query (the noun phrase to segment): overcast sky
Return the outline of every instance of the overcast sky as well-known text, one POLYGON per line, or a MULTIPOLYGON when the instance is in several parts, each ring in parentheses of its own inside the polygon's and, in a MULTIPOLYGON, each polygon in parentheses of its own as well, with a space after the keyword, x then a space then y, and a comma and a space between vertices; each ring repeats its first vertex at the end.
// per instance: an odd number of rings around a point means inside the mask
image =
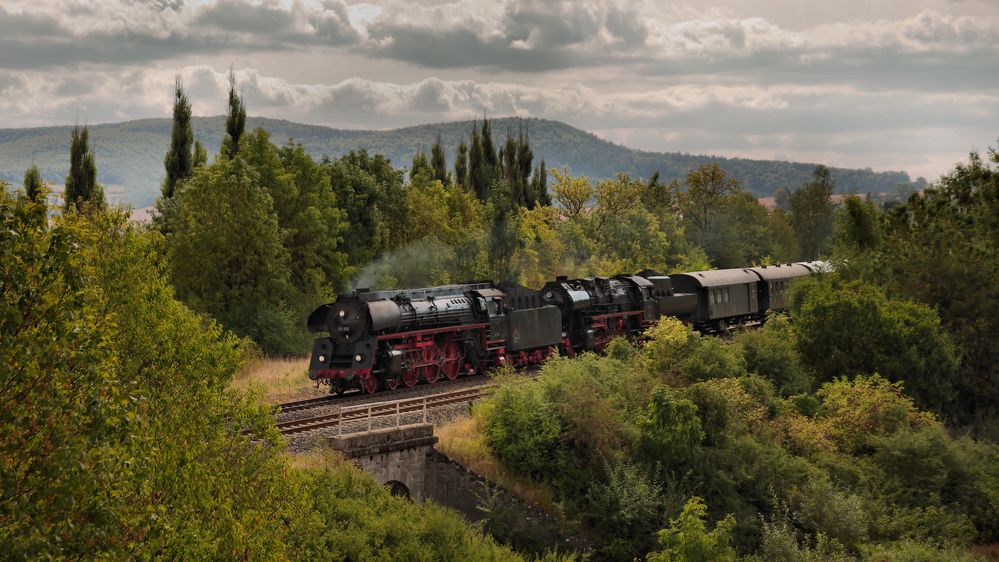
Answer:
POLYGON ((999 140, 999 0, 839 0, 821 3, 798 0, 727 0, 703 2, 470 0, 451 1, 236 0, 3 0, 0 4, 0 128, 102 122, 169 116, 174 75, 181 73, 197 116, 224 113, 225 72, 233 65, 250 114, 343 128, 385 128, 474 117, 520 115, 558 119, 633 148, 818 162, 839 166, 898 169, 933 180, 972 150, 985 150, 999 140))

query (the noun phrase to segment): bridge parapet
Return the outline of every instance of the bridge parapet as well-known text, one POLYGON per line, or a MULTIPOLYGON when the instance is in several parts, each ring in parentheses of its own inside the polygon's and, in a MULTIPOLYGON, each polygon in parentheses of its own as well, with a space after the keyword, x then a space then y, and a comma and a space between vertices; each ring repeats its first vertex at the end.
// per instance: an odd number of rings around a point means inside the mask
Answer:
POLYGON ((433 445, 439 440, 433 433, 433 424, 421 424, 332 437, 329 441, 330 447, 342 453, 363 470, 374 476, 381 483, 389 485, 394 493, 407 496, 415 501, 422 502, 426 495, 427 467, 427 457, 433 453, 433 445))

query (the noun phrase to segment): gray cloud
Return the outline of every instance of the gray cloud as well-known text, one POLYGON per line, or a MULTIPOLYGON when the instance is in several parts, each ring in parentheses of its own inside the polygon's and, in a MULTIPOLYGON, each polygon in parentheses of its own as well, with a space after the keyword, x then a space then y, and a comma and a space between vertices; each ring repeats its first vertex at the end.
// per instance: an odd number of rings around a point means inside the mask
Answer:
POLYGON ((224 0, 207 6, 191 8, 179 1, 137 2, 126 0, 100 0, 81 5, 67 0, 57 0, 37 4, 16 1, 0 7, 0 68, 19 69, 74 66, 83 64, 100 65, 140 64, 190 55, 243 54, 296 49, 311 46, 331 46, 355 43, 360 35, 350 24, 346 4, 341 0, 325 0, 321 3, 294 2, 287 8, 280 4, 258 3, 242 0, 224 0))
POLYGON ((217 3, 185 2, 181 0, 5 0, 0 8, 0 112, 4 127, 69 123, 78 115, 95 122, 168 115, 174 69, 180 68, 196 112, 203 115, 224 112, 225 65, 236 58, 240 86, 252 113, 341 127, 383 128, 488 114, 554 117, 643 149, 724 152, 761 157, 823 158, 833 164, 912 168, 922 174, 952 155, 943 146, 971 138, 980 148, 995 140, 994 123, 999 122, 999 14, 980 1, 950 10, 944 0, 899 2, 896 10, 858 11, 862 0, 844 0, 857 14, 877 13, 869 18, 808 18, 807 24, 793 23, 793 17, 759 17, 746 8, 752 0, 718 0, 727 8, 664 7, 652 0, 610 1, 436 0, 432 6, 402 0, 347 5, 343 0, 219 0, 217 3))
POLYGON ((787 30, 759 17, 739 18, 717 13, 664 15, 642 2, 615 3, 603 0, 540 3, 523 0, 484 3, 467 0, 427 7, 390 0, 366 18, 351 18, 351 9, 341 0, 274 2, 246 0, 224 0, 205 6, 188 6, 179 1, 143 3, 118 0, 62 5, 63 0, 33 4, 15 2, 0 8, 0 68, 38 68, 87 64, 115 65, 140 64, 192 55, 235 55, 314 48, 347 48, 359 56, 394 60, 433 69, 477 69, 526 73, 593 68, 628 69, 636 75, 664 78, 732 74, 740 80, 799 83, 852 81, 874 88, 920 87, 949 88, 995 87, 999 81, 999 17, 956 17, 928 10, 911 17, 894 20, 834 22, 799 31, 787 30))

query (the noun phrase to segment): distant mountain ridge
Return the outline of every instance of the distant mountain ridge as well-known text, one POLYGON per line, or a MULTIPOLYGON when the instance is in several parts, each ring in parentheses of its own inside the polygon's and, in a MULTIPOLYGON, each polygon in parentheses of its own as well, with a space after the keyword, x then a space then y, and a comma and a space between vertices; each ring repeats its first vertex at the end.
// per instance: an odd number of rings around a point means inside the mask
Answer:
MULTIPOLYGON (((491 120, 495 143, 500 146, 508 131, 516 134, 521 126, 529 135, 536 161, 545 159, 549 167, 568 166, 573 175, 584 175, 596 180, 623 172, 635 177, 647 178, 658 171, 662 180, 681 178, 700 164, 715 161, 758 197, 769 196, 782 186, 794 188, 809 180, 816 164, 687 154, 677 152, 663 153, 635 150, 601 139, 595 135, 558 121, 535 118, 500 118, 491 120)), ((100 180, 111 199, 139 207, 150 205, 159 194, 159 187, 164 175, 163 159, 169 144, 171 121, 168 117, 89 126, 100 180)), ((268 131, 273 142, 281 144, 292 138, 316 158, 325 154, 335 157, 360 148, 386 155, 398 168, 408 168, 416 150, 429 151, 437 134, 441 135, 451 167, 457 143, 468 135, 473 122, 463 121, 429 124, 389 130, 347 130, 260 117, 249 117, 248 130, 260 127, 268 131)), ((45 180, 58 186, 63 185, 68 168, 70 125, 38 128, 0 129, 0 178, 19 186, 26 168, 33 162, 38 165, 45 180)), ((911 181, 905 172, 831 168, 837 192, 873 193, 889 191, 899 183, 911 181)), ((192 118, 195 134, 212 154, 218 151, 224 132, 224 116, 192 118)))

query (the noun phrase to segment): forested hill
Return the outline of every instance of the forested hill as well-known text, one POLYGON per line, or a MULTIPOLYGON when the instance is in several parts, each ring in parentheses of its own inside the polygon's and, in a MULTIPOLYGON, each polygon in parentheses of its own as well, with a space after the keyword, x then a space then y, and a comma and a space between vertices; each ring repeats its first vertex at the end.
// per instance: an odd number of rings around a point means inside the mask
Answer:
MULTIPOLYGON (((592 134, 557 121, 538 119, 499 118, 492 121, 492 130, 498 144, 510 130, 515 135, 521 124, 527 129, 536 159, 544 158, 549 167, 568 166, 573 174, 599 179, 622 172, 639 177, 647 177, 658 170, 663 179, 681 177, 702 163, 717 160, 723 169, 759 197, 768 196, 782 186, 793 188, 809 180, 816 164, 671 153, 658 153, 635 150, 603 140, 592 134)), ((90 126, 99 174, 110 199, 141 207, 151 204, 159 193, 159 186, 164 174, 162 161, 169 142, 171 119, 159 118, 90 126)), ((247 129, 262 127, 271 134, 272 141, 282 143, 291 137, 314 156, 337 156, 358 148, 384 154, 398 167, 408 167, 414 152, 420 149, 428 152, 437 134, 441 134, 451 165, 458 141, 470 131, 471 121, 460 121, 381 131, 344 130, 271 119, 250 117, 247 129)), ((19 186, 25 170, 35 161, 47 181, 62 186, 67 172, 71 126, 20 129, 0 129, 0 178, 19 186)), ((911 181, 906 173, 833 168, 832 173, 837 192, 888 192, 899 183, 911 181)), ((212 153, 218 152, 224 129, 224 116, 193 118, 195 133, 212 153)))

